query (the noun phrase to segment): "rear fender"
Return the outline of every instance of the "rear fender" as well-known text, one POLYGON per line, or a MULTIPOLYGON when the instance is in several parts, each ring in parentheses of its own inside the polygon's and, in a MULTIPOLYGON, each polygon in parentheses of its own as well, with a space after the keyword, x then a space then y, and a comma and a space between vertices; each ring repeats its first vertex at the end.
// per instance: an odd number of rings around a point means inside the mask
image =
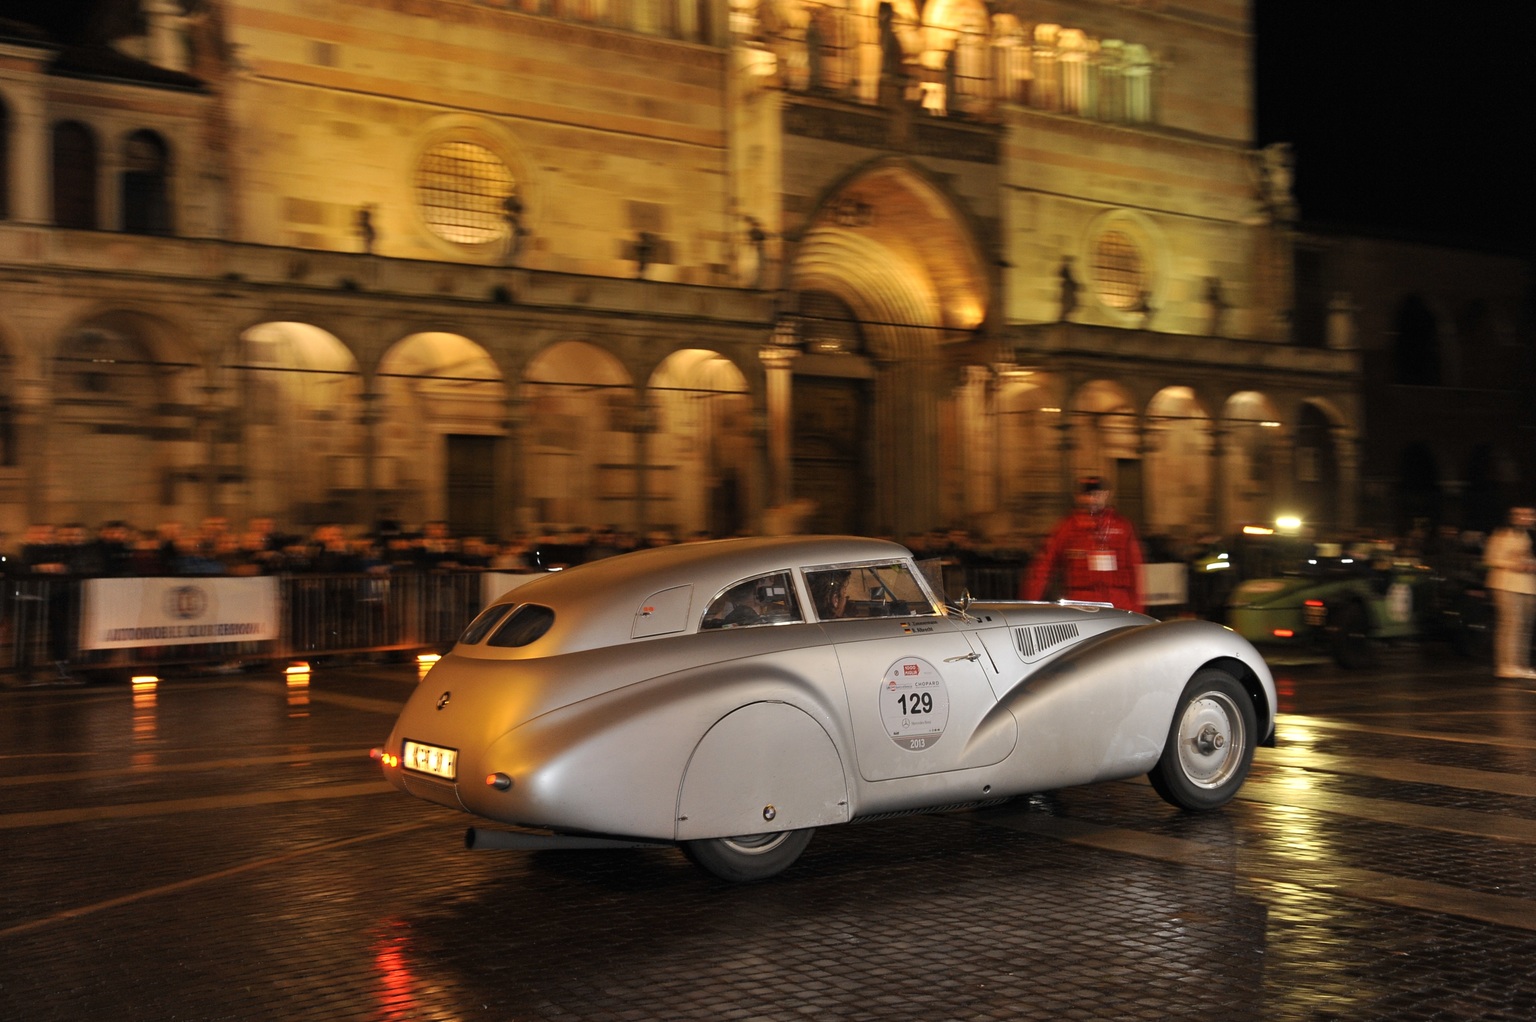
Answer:
POLYGON ((748 835, 847 822, 849 807, 848 786, 843 761, 830 735, 814 717, 786 702, 765 701, 743 706, 722 718, 702 737, 689 760, 678 795, 675 837, 679 840, 748 835))

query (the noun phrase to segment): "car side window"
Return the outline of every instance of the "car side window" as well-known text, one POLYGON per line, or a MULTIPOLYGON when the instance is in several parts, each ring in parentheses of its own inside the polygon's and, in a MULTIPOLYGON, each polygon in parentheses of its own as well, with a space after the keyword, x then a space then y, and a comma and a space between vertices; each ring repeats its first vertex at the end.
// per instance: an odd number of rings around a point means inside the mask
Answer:
POLYGON ((899 561, 882 564, 807 570, 805 576, 818 617, 822 621, 854 618, 897 616, 935 616, 940 613, 908 564, 899 561))
POLYGON ((487 608, 479 614, 465 630, 459 638, 459 643, 470 644, 475 644, 480 642, 511 608, 509 605, 494 605, 487 608))
POLYGON ((713 600, 704 614, 700 626, 701 630, 761 625, 773 625, 804 621, 788 571, 778 572, 741 581, 729 587, 713 600))
POLYGON ((491 647, 514 648, 528 645, 544 635, 554 623, 555 613, 551 608, 535 604, 521 604, 493 633, 487 643, 491 647))

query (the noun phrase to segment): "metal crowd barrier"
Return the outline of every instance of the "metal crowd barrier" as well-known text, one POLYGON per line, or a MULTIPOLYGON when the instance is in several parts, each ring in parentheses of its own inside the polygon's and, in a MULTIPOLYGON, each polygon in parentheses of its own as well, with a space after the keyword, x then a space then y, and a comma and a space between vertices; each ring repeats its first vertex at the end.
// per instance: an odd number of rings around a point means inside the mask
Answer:
MULTIPOLYGON (((5 600, 0 612, 0 671, 36 678, 65 677, 79 672, 148 670, 172 665, 224 663, 447 649, 484 604, 480 571, 375 575, 277 575, 280 606, 279 637, 273 641, 135 647, 116 650, 81 650, 79 643, 82 579, 57 576, 27 576, 5 579, 5 600)), ((974 599, 1012 599, 1017 597, 1021 568, 1007 565, 961 565, 945 564, 945 584, 953 596, 967 589, 974 599)))
POLYGON ((0 670, 40 680, 96 671, 125 672, 188 664, 211 664, 445 649, 483 605, 481 573, 472 571, 447 573, 403 573, 384 577, 369 575, 278 575, 279 636, 274 640, 135 647, 112 650, 82 650, 79 643, 83 579, 55 576, 30 576, 5 579, 5 600, 0 612, 0 670))

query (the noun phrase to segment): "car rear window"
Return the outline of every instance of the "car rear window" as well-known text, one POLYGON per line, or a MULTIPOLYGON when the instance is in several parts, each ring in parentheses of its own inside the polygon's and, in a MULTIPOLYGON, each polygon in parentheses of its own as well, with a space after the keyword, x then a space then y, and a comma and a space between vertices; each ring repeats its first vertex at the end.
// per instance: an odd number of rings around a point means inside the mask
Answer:
POLYGON ((496 605, 487 608, 476 617, 460 636, 459 642, 465 644, 476 644, 483 640, 492 628, 512 609, 510 605, 496 605))
POLYGON ((488 641, 489 646, 505 648, 514 648, 528 645, 547 633, 555 618, 555 613, 551 608, 535 604, 522 604, 497 628, 488 641))

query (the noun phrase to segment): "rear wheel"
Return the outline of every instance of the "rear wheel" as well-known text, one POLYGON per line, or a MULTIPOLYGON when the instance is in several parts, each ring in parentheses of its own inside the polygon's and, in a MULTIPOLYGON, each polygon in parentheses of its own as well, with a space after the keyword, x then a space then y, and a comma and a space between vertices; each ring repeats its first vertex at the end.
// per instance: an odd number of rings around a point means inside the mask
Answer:
POLYGON ((808 844, 814 832, 814 828, 765 834, 684 841, 683 849, 688 858, 697 865, 718 877, 731 882, 747 882, 765 879, 776 875, 793 864, 808 844))
POLYGON ((1339 666, 1351 669, 1369 666, 1374 659, 1374 645, 1369 633, 1369 619, 1365 607, 1356 602, 1349 602, 1339 609, 1337 621, 1332 629, 1333 655, 1339 666))
POLYGON ((1187 810, 1209 810, 1229 802, 1245 780, 1254 754, 1257 721, 1251 696, 1229 672, 1209 667, 1198 672, 1185 687, 1170 727, 1162 756, 1148 776, 1153 787, 1167 802, 1187 810))

